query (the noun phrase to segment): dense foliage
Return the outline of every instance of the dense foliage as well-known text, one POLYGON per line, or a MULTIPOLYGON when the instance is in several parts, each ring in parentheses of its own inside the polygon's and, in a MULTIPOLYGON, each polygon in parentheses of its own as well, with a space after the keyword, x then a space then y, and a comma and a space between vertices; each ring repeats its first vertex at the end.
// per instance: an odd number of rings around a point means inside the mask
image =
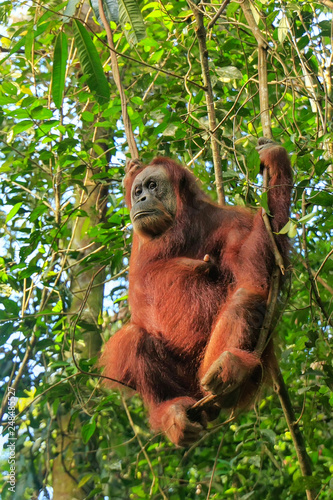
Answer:
MULTIPOLYGON (((6 0, 1 2, 0 147, 1 200, 0 325, 4 448, 1 499, 14 498, 8 482, 10 443, 16 443, 15 498, 52 498, 173 499, 304 499, 306 488, 313 488, 318 498, 332 499, 333 446, 332 257, 333 108, 332 77, 333 1, 252 0, 249 7, 267 44, 269 104, 274 138, 283 144, 291 155, 295 181, 291 220, 286 230, 293 239, 291 261, 274 333, 281 366, 313 466, 313 478, 305 480, 301 475, 294 447, 279 400, 271 388, 265 389, 255 408, 230 423, 215 422, 200 443, 188 450, 176 449, 161 435, 153 436, 148 429, 145 411, 139 396, 125 399, 118 393, 104 390, 96 373, 96 359, 102 344, 130 315, 126 303, 128 260, 131 243, 131 229, 122 191, 125 157, 129 156, 120 96, 111 72, 110 53, 103 25, 97 19, 98 1, 90 5, 75 2, 6 0)), ((103 1, 109 16, 130 119, 141 158, 146 162, 158 154, 167 155, 189 166, 212 197, 216 199, 211 140, 192 2, 135 0, 103 1)), ((231 1, 208 31, 206 40, 222 161, 223 183, 227 204, 266 205, 261 188, 256 142, 262 134, 259 100, 257 41, 238 2, 231 1)), ((206 28, 223 2, 200 3, 206 28)))

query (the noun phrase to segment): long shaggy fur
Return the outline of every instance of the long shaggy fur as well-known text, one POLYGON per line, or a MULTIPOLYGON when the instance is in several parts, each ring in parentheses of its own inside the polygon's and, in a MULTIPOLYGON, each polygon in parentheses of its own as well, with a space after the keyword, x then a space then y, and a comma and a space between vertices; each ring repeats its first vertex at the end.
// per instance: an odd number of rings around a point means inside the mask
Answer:
MULTIPOLYGON (((176 444, 181 442, 184 430, 175 428, 171 435, 165 427, 172 422, 181 427, 186 420, 185 409, 206 394, 200 382, 223 352, 229 351, 231 361, 221 368, 223 383, 228 383, 238 369, 247 373, 241 385, 241 397, 239 390, 235 391, 234 403, 243 406, 252 398, 261 377, 257 368, 261 365, 267 366, 272 355, 268 350, 260 361, 253 353, 264 315, 274 261, 271 245, 263 223, 261 209, 256 213, 244 208, 218 206, 197 186, 194 176, 187 170, 169 158, 157 157, 149 166, 164 166, 174 190, 177 201, 177 214, 172 226, 157 238, 145 238, 134 233, 129 278, 129 301, 132 315, 130 321, 108 341, 100 361, 105 375, 130 385, 140 393, 149 408, 152 426, 167 433, 176 444), (209 263, 203 260, 208 253, 209 263), (173 407, 178 414, 174 418, 173 407)), ((289 158, 285 150, 273 144, 261 152, 262 166, 267 166, 270 174, 268 201, 273 231, 278 232, 288 221, 292 180, 289 158)), ((128 172, 124 181, 127 204, 131 209, 131 187, 135 178, 145 167, 137 166, 128 172)), ((279 247, 283 255, 287 254, 288 244, 285 236, 279 236, 279 247)), ((230 395, 224 402, 221 397, 220 406, 230 407, 230 395)))

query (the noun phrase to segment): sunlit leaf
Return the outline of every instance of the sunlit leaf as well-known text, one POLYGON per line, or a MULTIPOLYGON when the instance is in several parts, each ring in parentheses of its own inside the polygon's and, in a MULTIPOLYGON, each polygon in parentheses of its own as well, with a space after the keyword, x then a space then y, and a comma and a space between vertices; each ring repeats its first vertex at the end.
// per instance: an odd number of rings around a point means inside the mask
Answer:
POLYGON ((25 56, 29 62, 30 60, 31 62, 32 46, 34 39, 34 30, 29 30, 25 38, 24 51, 25 49, 25 56))
POLYGON ((289 238, 294 238, 297 234, 297 224, 293 223, 291 223, 289 228, 288 233, 289 238))
POLYGON ((224 81, 228 81, 236 79, 242 79, 243 76, 241 72, 237 67, 233 66, 227 66, 223 67, 218 67, 216 68, 216 72, 219 76, 219 80, 224 81))
POLYGON ((63 303, 61 299, 60 299, 52 309, 52 311, 56 313, 60 313, 63 309, 63 303))
POLYGON ((278 28, 278 39, 281 44, 283 43, 288 33, 289 28, 288 27, 288 20, 286 16, 284 15, 283 15, 280 21, 277 30, 278 28))
POLYGON ((52 76, 52 87, 51 89, 53 101, 58 109, 61 107, 62 103, 63 95, 65 84, 66 67, 67 63, 68 51, 68 47, 67 36, 62 30, 57 36, 54 49, 53 67, 52 76))
POLYGON ((317 214, 317 211, 316 210, 311 213, 304 216, 298 220, 299 223, 303 223, 308 222, 317 214))
POLYGON ((46 107, 42 106, 38 106, 38 107, 32 109, 31 112, 31 117, 36 120, 46 120, 52 118, 53 114, 52 110, 51 110, 46 107))
POLYGON ((290 229, 292 224, 293 224, 292 221, 289 220, 277 234, 287 234, 290 229))
POLYGON ((81 228, 81 238, 83 238, 86 234, 90 225, 90 217, 85 217, 81 228))
POLYGON ((6 223, 10 221, 17 213, 21 207, 23 203, 24 202, 19 202, 14 205, 6 217, 5 221, 6 223))

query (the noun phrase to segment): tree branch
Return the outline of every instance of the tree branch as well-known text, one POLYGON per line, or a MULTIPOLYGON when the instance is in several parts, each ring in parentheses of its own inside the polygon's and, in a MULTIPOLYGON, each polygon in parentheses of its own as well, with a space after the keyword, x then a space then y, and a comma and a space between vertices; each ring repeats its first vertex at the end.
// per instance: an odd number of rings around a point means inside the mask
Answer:
POLYGON ((126 98, 120 75, 118 61, 117 56, 115 50, 113 39, 113 34, 109 24, 106 18, 103 8, 103 4, 102 0, 98 0, 99 9, 99 13, 105 29, 107 36, 108 43, 110 50, 111 64, 113 76, 115 82, 119 93, 121 102, 122 114, 126 136, 130 153, 132 159, 137 159, 139 155, 135 139, 133 132, 132 125, 128 113, 126 98))
POLYGON ((224 1, 219 9, 213 18, 209 23, 208 25, 208 29, 210 29, 214 26, 218 19, 221 15, 230 2, 230 0, 224 0, 224 1))
POLYGON ((203 20, 203 14, 191 0, 187 1, 192 10, 196 20, 196 33, 199 49, 202 74, 203 81, 205 88, 205 92, 210 134, 211 140, 211 145, 216 183, 216 187, 218 199, 218 203, 221 205, 225 205, 225 200, 223 184, 223 180, 221 156, 219 142, 217 137, 216 122, 216 118, 213 93, 210 75, 208 56, 208 52, 206 42, 206 31, 203 20))

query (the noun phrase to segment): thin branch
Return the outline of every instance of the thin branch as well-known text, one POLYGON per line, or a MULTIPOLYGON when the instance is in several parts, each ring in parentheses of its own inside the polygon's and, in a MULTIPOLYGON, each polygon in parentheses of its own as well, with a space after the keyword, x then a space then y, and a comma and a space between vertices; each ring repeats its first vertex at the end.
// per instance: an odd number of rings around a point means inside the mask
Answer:
POLYGON ((55 213, 55 211, 53 207, 46 201, 36 193, 35 193, 22 184, 19 183, 12 180, 10 180, 10 182, 30 194, 31 196, 40 201, 45 205, 54 213, 55 213))
POLYGON ((105 29, 107 36, 108 43, 110 50, 111 64, 113 76, 115 82, 118 90, 121 102, 122 114, 124 124, 125 132, 130 152, 132 159, 137 159, 139 155, 135 139, 133 132, 132 125, 128 113, 126 98, 120 75, 118 61, 117 56, 115 50, 113 39, 113 34, 109 23, 106 18, 103 8, 103 0, 98 0, 99 9, 99 13, 105 29))
POLYGON ((218 460, 222 447, 224 440, 225 434, 223 434, 222 438, 220 441, 214 462, 214 463, 210 479, 206 500, 209 500, 213 483, 213 481, 216 470, 218 460))
POLYGON ((230 2, 230 0, 224 0, 224 1, 219 9, 213 18, 209 23, 208 25, 208 29, 209 29, 213 28, 218 19, 221 15, 230 2))
POLYGON ((214 97, 211 82, 207 47, 206 42, 206 31, 203 20, 204 18, 203 14, 191 0, 187 1, 192 10, 196 20, 196 33, 199 49, 202 74, 203 81, 205 88, 205 92, 209 126, 209 130, 211 141, 211 145, 216 183, 218 202, 221 206, 225 204, 225 200, 223 183, 222 166, 219 142, 217 137, 215 108, 214 103, 214 97))
MULTIPOLYGON (((326 283, 326 281, 321 278, 318 274, 322 268, 323 266, 323 262, 320 268, 319 268, 317 272, 315 272, 310 266, 311 273, 313 276, 315 281, 318 281, 327 291, 333 295, 333 288, 326 283)), ((304 267, 308 270, 307 265, 304 259, 300 259, 300 261, 304 267)), ((327 258, 333 251, 333 249, 328 255, 327 258)))
POLYGON ((319 274, 323 268, 325 264, 330 257, 333 253, 333 249, 331 249, 331 250, 327 255, 321 265, 318 270, 315 274, 314 276, 314 280, 317 280, 319 274))
MULTIPOLYGON (((33 350, 37 340, 36 334, 34 333, 28 341, 25 353, 23 358, 20 363, 20 367, 16 375, 14 380, 11 384, 11 389, 16 389, 20 381, 33 350)), ((4 414, 7 410, 8 399, 10 395, 9 391, 7 391, 3 398, 0 411, 0 422, 1 422, 4 414)))

